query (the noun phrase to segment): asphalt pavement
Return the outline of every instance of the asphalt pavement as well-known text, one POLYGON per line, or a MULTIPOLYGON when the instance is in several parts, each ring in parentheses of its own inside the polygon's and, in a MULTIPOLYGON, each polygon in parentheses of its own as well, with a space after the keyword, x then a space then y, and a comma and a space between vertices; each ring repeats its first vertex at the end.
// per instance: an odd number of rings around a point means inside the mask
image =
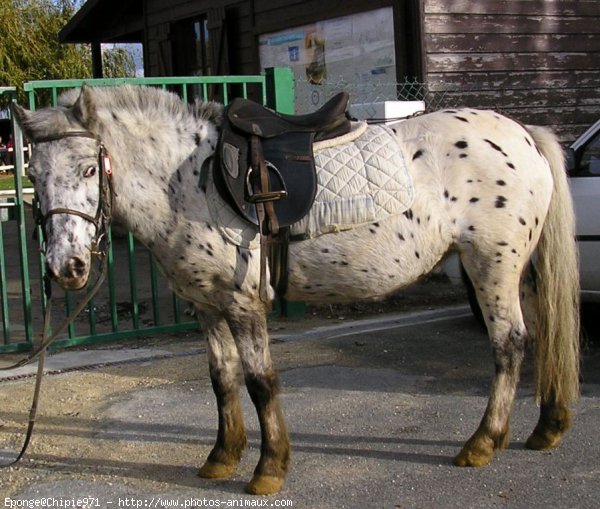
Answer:
MULTIPOLYGON (((543 452, 526 451, 523 444, 535 425, 539 410, 533 398, 530 362, 526 362, 512 420, 512 443, 485 468, 459 468, 452 465, 452 458, 476 428, 485 408, 493 367, 488 341, 466 307, 455 307, 275 334, 272 351, 276 364, 280 366, 281 400, 289 427, 293 453, 288 479, 280 494, 268 497, 245 496, 242 488, 251 475, 259 454, 260 434, 252 405, 244 393, 243 402, 250 446, 232 479, 212 482, 194 475, 212 445, 216 431, 216 403, 207 377, 137 383, 116 397, 108 388, 90 417, 59 414, 51 433, 35 436, 36 441, 51 440, 52 448, 33 451, 21 465, 0 472, 0 504, 12 507, 201 507, 388 508, 598 508, 600 497, 600 447, 597 433, 600 420, 600 351, 597 332, 591 328, 590 341, 584 352, 582 396, 574 409, 574 425, 559 449, 543 452), (76 434, 85 444, 74 453, 67 444, 76 434), (102 455, 109 446, 112 456, 102 455), (168 451, 183 450, 175 456, 168 451)), ((48 364, 51 378, 68 382, 72 388, 86 383, 85 374, 123 378, 146 366, 150 371, 162 363, 174 363, 182 370, 207 362, 202 344, 183 349, 157 344, 148 347, 68 352, 53 355, 48 364)), ((5 380, 0 386, 5 401, 31 381, 25 371, 18 380, 5 380)), ((0 444, 0 459, 5 460, 15 453, 10 447, 0 444)), ((26 420, 26 408, 19 417, 26 420)))

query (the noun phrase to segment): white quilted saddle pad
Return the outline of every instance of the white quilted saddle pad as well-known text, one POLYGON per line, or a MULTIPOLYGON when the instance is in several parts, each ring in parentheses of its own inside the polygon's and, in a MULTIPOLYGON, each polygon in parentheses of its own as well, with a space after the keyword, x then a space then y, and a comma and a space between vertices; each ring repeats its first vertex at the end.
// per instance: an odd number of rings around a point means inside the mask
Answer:
MULTIPOLYGON (((414 197, 414 189, 394 133, 384 125, 368 126, 359 124, 354 126, 353 133, 337 140, 315 143, 314 147, 318 178, 316 199, 308 215, 290 227, 292 238, 303 239, 353 228, 357 226, 381 220, 389 216, 400 214, 411 207, 414 197)), ((260 246, 256 227, 239 217, 220 196, 216 188, 210 170, 207 181, 207 197, 211 215, 225 237, 235 244, 248 249, 255 249, 260 246)))
POLYGON ((400 214, 411 207, 414 197, 414 189, 394 133, 385 125, 371 125, 366 128, 361 136, 352 141, 323 148, 315 144, 315 160, 318 178, 318 187, 314 204, 307 216, 297 223, 291 226, 291 235, 310 238, 323 234, 352 228, 359 225, 380 220, 391 215, 400 214))

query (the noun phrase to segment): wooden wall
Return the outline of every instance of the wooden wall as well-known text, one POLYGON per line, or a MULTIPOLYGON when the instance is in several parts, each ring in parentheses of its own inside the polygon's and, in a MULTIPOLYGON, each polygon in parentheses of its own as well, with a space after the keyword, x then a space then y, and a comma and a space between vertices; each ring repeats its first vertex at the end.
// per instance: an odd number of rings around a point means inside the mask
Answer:
MULTIPOLYGON (((173 75, 174 67, 172 59, 174 34, 172 34, 172 24, 178 21, 194 17, 221 9, 231 11, 229 16, 232 20, 232 25, 235 29, 240 18, 249 17, 249 10, 250 6, 248 1, 206 0, 174 0, 170 1, 158 0, 147 0, 145 7, 145 24, 147 37, 145 44, 145 71, 147 76, 164 76, 173 75)), ((245 40, 249 38, 249 30, 245 29, 244 33, 239 34, 239 38, 245 40)), ((245 70, 242 68, 234 70, 236 74, 246 74, 245 70)))
POLYGON ((422 12, 425 78, 433 90, 455 94, 464 105, 498 109, 524 122, 549 125, 566 141, 572 140, 600 117, 600 2, 596 0, 424 0, 422 12))
POLYGON ((234 74, 253 74, 261 71, 258 59, 257 37, 261 34, 392 4, 395 10, 396 58, 400 81, 406 75, 426 82, 435 94, 446 94, 449 104, 498 109, 524 122, 551 126, 565 142, 572 140, 600 117, 600 0, 372 0, 367 4, 362 0, 347 0, 343 2, 326 2, 322 0, 149 0, 145 3, 146 50, 146 70, 148 75, 167 75, 173 72, 171 22, 218 9, 222 10, 228 31, 227 72, 234 74))
MULTIPOLYGON (((253 74, 261 72, 258 57, 258 35, 273 32, 322 20, 395 4, 402 6, 403 2, 398 0, 372 0, 366 7, 364 0, 347 0, 343 2, 329 2, 321 0, 202 0, 174 0, 167 2, 163 0, 147 0, 146 7, 147 32, 148 36, 146 68, 148 75, 158 75, 171 72, 170 63, 165 61, 165 55, 169 52, 171 22, 190 17, 216 9, 223 9, 227 27, 230 63, 231 72, 238 74, 253 74)), ((403 10, 400 6, 396 8, 399 12, 403 10)))

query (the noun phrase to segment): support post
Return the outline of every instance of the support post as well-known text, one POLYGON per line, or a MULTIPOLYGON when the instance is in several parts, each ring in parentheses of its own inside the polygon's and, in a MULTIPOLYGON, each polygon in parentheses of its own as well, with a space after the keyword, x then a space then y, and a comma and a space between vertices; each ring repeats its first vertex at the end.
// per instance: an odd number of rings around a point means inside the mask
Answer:
POLYGON ((291 68, 279 68, 268 68, 265 70, 266 84, 266 92, 267 106, 281 113, 290 114, 295 114, 294 80, 291 68))

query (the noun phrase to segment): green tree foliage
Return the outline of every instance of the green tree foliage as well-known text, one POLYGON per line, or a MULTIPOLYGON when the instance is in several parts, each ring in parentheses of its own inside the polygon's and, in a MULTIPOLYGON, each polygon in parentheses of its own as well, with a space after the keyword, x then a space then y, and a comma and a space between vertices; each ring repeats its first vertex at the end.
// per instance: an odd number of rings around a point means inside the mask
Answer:
POLYGON ((104 50, 102 54, 103 66, 103 73, 105 78, 130 77, 135 77, 136 73, 136 67, 132 54, 124 48, 115 46, 114 48, 104 50))
POLYGON ((0 84, 20 87, 23 82, 32 80, 91 77, 91 59, 90 48, 84 45, 61 44, 58 39, 58 33, 75 12, 74 2, 70 0, 0 0, 0 84))
MULTIPOLYGON (((22 82, 35 80, 79 78, 83 79, 92 77, 91 50, 89 45, 63 44, 59 42, 58 33, 76 12, 80 0, 0 0, 0 86, 16 86, 21 94, 22 82)), ((132 57, 122 47, 105 51, 103 55, 106 77, 126 77, 135 75, 135 66, 132 57)))

